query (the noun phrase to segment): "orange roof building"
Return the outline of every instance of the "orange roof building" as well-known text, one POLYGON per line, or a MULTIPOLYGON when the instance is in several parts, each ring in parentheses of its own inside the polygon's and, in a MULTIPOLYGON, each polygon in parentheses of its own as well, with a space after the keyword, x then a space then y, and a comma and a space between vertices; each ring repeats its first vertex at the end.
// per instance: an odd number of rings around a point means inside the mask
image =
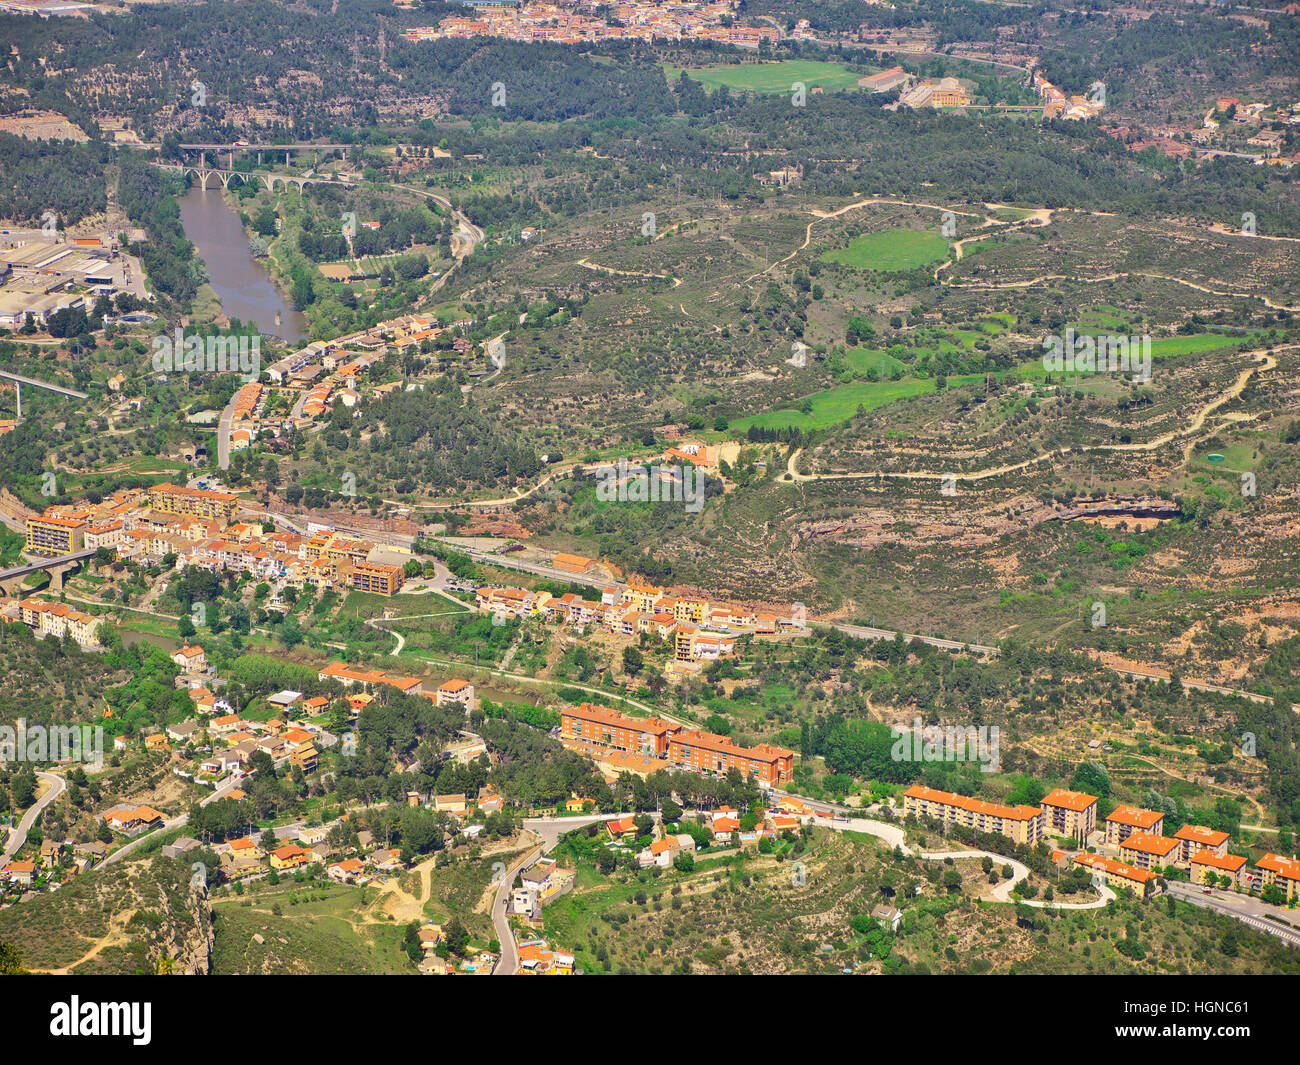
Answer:
POLYGON ((1140 868, 1148 869, 1176 864, 1181 858, 1181 840, 1145 832, 1132 832, 1120 846, 1121 859, 1140 868))
POLYGON ((561 712, 561 738, 582 740, 623 751, 641 752, 661 759, 668 754, 669 737, 681 730, 681 726, 658 718, 635 718, 597 704, 584 703, 574 707, 566 707, 561 712))
POLYGON ((1172 837, 1180 841, 1182 848, 1181 859, 1184 863, 1189 862, 1198 852, 1207 851, 1220 856, 1226 855, 1229 836, 1227 832, 1217 831, 1204 826, 1184 825, 1172 837))
POLYGON ((1164 819, 1163 813, 1126 805, 1121 805, 1105 818, 1105 840, 1108 845, 1119 845, 1136 831, 1152 833, 1158 835, 1162 834, 1164 819))
POLYGON ((1153 873, 1100 855, 1088 853, 1080 853, 1072 856, 1071 861, 1075 864, 1090 868, 1101 879, 1113 888, 1132 890, 1144 899, 1153 893, 1157 886, 1158 877, 1153 873))
POLYGON ((977 831, 1004 835, 1016 842, 1034 845, 1043 837, 1044 814, 1040 807, 1002 805, 915 784, 904 792, 904 815, 910 817, 927 817, 949 824, 959 824, 977 831))
POLYGON ((1045 831, 1049 834, 1072 839, 1082 846, 1096 826, 1097 797, 1064 789, 1056 789, 1044 797, 1041 804, 1046 818, 1045 831))

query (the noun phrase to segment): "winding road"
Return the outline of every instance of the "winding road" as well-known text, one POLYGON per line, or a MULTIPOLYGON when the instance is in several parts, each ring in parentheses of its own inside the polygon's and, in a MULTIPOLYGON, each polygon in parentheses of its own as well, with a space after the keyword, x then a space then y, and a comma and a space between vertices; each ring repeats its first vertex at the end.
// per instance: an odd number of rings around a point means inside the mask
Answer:
POLYGON ((7 864, 26 842, 29 832, 45 809, 66 790, 66 783, 62 777, 48 772, 37 772, 37 778, 47 786, 45 792, 28 810, 17 824, 9 830, 8 840, 0 857, 0 865, 7 864))

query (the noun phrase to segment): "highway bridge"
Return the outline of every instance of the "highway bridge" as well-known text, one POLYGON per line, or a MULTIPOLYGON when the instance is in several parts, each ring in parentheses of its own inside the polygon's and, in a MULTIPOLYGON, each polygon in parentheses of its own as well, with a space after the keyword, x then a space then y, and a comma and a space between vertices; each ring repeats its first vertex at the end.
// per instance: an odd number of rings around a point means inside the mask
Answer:
POLYGON ((0 371, 0 379, 14 382, 17 395, 17 417, 20 421, 22 417, 21 396, 21 388, 24 384, 30 387, 34 387, 49 391, 71 398, 84 399, 88 398, 86 393, 46 382, 8 371, 0 371))
POLYGON ((13 595, 20 592, 24 579, 31 574, 44 570, 52 571, 51 590, 60 590, 62 586, 62 576, 66 570, 75 568, 95 554, 95 549, 83 549, 75 552, 44 559, 32 560, 0 572, 0 594, 13 595))

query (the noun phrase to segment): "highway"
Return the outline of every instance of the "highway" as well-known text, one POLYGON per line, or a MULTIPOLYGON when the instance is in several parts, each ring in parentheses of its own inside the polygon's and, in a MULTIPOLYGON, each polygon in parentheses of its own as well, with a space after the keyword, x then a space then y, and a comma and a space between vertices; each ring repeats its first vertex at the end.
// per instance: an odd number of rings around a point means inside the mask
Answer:
POLYGON ((1204 887, 1178 881, 1168 881, 1166 890, 1174 897, 1183 902, 1230 916, 1251 927, 1275 936, 1291 946, 1300 948, 1300 930, 1292 925, 1284 925, 1266 915, 1274 914, 1287 921, 1296 921, 1295 914, 1254 897, 1212 888, 1207 894, 1204 887))

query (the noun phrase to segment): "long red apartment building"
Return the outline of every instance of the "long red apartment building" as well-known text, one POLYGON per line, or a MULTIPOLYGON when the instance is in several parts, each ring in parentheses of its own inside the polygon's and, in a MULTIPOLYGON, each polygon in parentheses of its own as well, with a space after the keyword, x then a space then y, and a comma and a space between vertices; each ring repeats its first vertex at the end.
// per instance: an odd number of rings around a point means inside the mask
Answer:
POLYGON ((781 784, 792 778, 794 752, 766 744, 753 747, 741 747, 726 737, 685 728, 681 725, 656 718, 634 718, 602 706, 585 703, 562 711, 561 735, 565 738, 584 741, 619 750, 643 753, 666 759, 671 765, 700 772, 723 775, 733 768, 765 785, 781 784))

